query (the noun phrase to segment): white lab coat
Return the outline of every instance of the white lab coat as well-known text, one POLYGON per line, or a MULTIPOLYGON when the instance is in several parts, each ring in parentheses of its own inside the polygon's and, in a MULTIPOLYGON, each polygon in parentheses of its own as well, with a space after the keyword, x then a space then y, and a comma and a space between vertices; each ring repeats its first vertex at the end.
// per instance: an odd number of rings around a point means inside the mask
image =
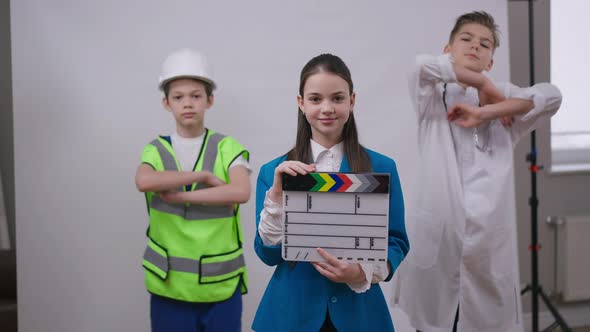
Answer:
POLYGON ((519 88, 511 84, 497 85, 508 98, 522 98, 534 101, 534 109, 522 116, 518 116, 511 129, 504 128, 498 120, 492 121, 489 125, 478 129, 478 140, 488 147, 483 151, 475 147, 474 129, 467 129, 448 122, 443 101, 443 83, 447 82, 446 102, 449 108, 458 103, 479 104, 477 90, 472 88, 465 89, 457 84, 449 55, 436 56, 419 56, 409 80, 411 93, 418 120, 418 137, 421 159, 417 195, 410 204, 410 210, 405 220, 411 246, 410 252, 398 270, 394 298, 408 316, 413 326, 422 331, 450 331, 459 304, 459 331, 522 331, 522 316, 516 238, 515 197, 513 179, 513 147, 520 138, 556 112, 561 102, 561 94, 557 88, 547 83, 538 84, 529 88, 519 88))

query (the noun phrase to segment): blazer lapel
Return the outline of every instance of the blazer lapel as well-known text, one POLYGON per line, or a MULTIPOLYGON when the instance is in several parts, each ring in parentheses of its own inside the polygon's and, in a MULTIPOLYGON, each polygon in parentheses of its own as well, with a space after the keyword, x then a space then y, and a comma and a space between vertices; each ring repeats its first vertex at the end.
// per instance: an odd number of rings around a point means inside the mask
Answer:
POLYGON ((343 155, 343 157, 339 171, 339 172, 343 172, 343 173, 347 172, 351 172, 349 163, 346 155, 343 155))

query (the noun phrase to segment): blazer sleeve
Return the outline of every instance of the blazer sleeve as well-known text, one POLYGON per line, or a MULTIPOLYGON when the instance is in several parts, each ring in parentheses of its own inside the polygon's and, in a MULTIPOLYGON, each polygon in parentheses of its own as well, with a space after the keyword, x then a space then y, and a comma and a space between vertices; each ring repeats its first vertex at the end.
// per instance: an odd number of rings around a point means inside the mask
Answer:
POLYGON ((258 226, 260 222, 260 216, 261 212, 264 207, 265 194, 272 185, 274 180, 274 170, 277 163, 275 161, 262 166, 258 176, 256 190, 256 227, 254 243, 254 248, 256 253, 261 260, 261 261, 270 266, 274 266, 279 264, 284 261, 282 257, 282 244, 274 245, 265 245, 262 240, 258 232, 258 226))
POLYGON ((390 272, 385 281, 389 281, 392 277, 394 273, 409 251, 410 246, 405 226, 405 214, 403 197, 401 185, 395 162, 390 159, 390 199, 388 241, 388 261, 390 269, 390 272))

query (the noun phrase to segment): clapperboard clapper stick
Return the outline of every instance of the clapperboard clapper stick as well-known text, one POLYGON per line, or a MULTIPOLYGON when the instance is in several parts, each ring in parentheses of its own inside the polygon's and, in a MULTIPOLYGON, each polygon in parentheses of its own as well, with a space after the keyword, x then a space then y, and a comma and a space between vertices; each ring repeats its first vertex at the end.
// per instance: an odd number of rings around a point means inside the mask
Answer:
POLYGON ((361 174, 343 173, 312 173, 305 175, 291 176, 283 173, 283 204, 284 208, 282 254, 284 260, 291 261, 323 261, 322 257, 317 253, 316 248, 321 247, 339 259, 357 262, 385 262, 387 258, 389 203, 389 174, 365 173, 361 174))

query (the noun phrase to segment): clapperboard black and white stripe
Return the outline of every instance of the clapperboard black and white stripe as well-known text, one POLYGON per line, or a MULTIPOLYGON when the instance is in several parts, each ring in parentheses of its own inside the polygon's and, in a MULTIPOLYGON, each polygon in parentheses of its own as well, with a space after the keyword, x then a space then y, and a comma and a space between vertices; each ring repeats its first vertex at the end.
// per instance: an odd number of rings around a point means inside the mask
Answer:
POLYGON ((322 257, 317 253, 316 248, 320 247, 325 249, 340 260, 359 262, 383 262, 387 260, 389 201, 389 174, 366 173, 362 174, 340 173, 312 173, 298 176, 283 175, 283 204, 284 208, 282 253, 285 260, 294 261, 323 261, 322 257))

